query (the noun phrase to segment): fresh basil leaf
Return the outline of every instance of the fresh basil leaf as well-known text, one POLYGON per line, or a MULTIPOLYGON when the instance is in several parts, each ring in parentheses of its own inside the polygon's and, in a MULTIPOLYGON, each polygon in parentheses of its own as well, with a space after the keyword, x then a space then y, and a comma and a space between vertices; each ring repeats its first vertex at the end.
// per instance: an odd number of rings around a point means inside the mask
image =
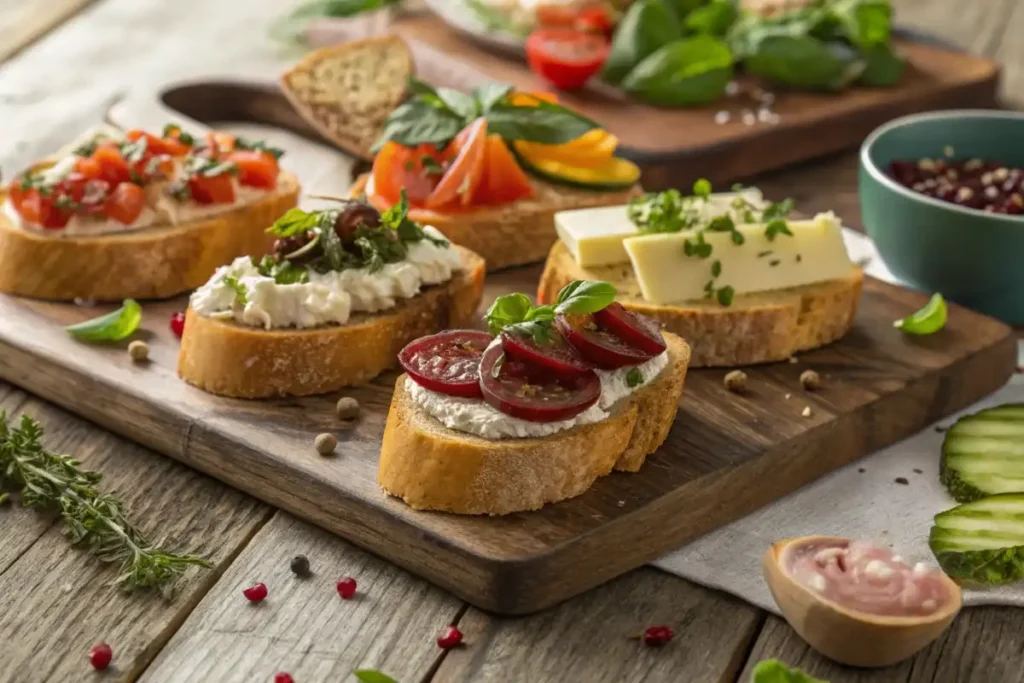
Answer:
POLYGON ((629 8, 616 28, 613 38, 608 58, 601 71, 601 79, 616 86, 639 64, 647 57, 666 45, 680 39, 682 35, 679 19, 663 0, 636 0, 629 8))
POLYGON ((502 102, 493 105, 487 114, 488 132, 497 134, 506 140, 515 140, 549 144, 563 144, 579 138, 589 131, 600 127, 597 123, 562 106, 544 102, 527 106, 518 106, 502 102))
POLYGON ((841 35, 854 45, 862 49, 889 44, 891 35, 893 10, 889 0, 833 0, 827 7, 829 13, 837 21, 841 35))
POLYGON ((373 670, 357 670, 353 672, 357 679, 363 683, 397 683, 397 681, 379 671, 373 670))
POLYGON ((813 678, 798 669, 792 669, 777 659, 772 659, 759 662, 752 670, 751 683, 829 683, 824 680, 813 678))
POLYGON ((298 208, 292 208, 279 218, 273 224, 266 232, 280 238, 284 238, 304 233, 317 227, 320 223, 321 218, 318 212, 307 212, 298 208))
POLYGON ((466 124, 464 119, 444 106, 439 106, 419 99, 403 103, 388 116, 382 136, 374 146, 374 151, 378 150, 386 141, 393 141, 402 145, 412 147, 426 143, 442 145, 451 140, 466 124))
POLYGON ((608 282, 598 281, 575 281, 561 290, 555 312, 561 314, 580 314, 593 313, 605 308, 613 302, 617 292, 614 286, 608 282))
POLYGON ((696 8, 686 16, 683 24, 686 30, 691 33, 701 33, 720 37, 724 37, 729 29, 737 18, 737 10, 733 0, 713 0, 710 4, 696 8))
POLYGON ((748 72, 771 81, 795 88, 816 91, 839 91, 858 78, 866 67, 865 61, 849 46, 836 42, 827 43, 807 35, 768 34, 758 41, 752 52, 742 63, 748 72))
POLYGON ((498 334, 504 327, 526 321, 529 313, 533 307, 533 303, 526 295, 519 293, 515 293, 497 297, 487 311, 486 316, 491 334, 498 334))
POLYGON ((505 330, 515 335, 532 338, 537 344, 542 345, 550 343, 553 339, 553 329, 550 320, 539 320, 514 324, 506 327, 505 330))
POLYGON ((447 108, 458 115, 464 120, 471 120, 476 118, 480 114, 475 100, 472 96, 451 88, 440 87, 436 89, 438 95, 447 108))
POLYGON ((410 76, 408 80, 408 88, 409 92, 415 95, 427 95, 437 97, 439 98, 437 90, 430 84, 414 76, 410 76))
POLYGON ((884 44, 880 44, 863 49, 862 56, 866 63, 866 67, 860 78, 860 83, 869 86, 889 86, 897 84, 901 78, 906 66, 906 62, 894 52, 891 46, 884 44))
POLYGON ((244 306, 248 300, 248 293, 245 287, 241 284, 237 278, 231 276, 227 276, 223 280, 224 285, 231 289, 235 292, 235 297, 239 304, 244 306))
POLYGON ((676 41, 664 46, 643 60, 626 76, 621 85, 625 91, 644 101, 660 106, 681 107, 705 104, 719 99, 733 76, 733 55, 724 41, 708 35, 698 35, 691 38, 676 41))
POLYGON ((117 311, 80 323, 66 327, 66 332, 76 339, 89 342, 106 341, 117 341, 125 338, 133 333, 140 325, 142 318, 142 308, 135 300, 126 299, 117 311))
POLYGON ((512 90, 512 85, 489 82, 479 87, 474 90, 474 96, 481 111, 485 114, 499 102, 506 98, 512 90))

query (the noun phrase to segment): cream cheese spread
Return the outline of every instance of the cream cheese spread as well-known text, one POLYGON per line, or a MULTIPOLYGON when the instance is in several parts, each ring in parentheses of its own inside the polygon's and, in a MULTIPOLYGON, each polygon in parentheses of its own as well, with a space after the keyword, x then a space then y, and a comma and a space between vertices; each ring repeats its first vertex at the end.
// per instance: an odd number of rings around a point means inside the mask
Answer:
MULTIPOLYGON (((608 418, 611 407, 657 377, 669 363, 667 350, 638 366, 630 366, 612 370, 595 370, 601 382, 601 394, 597 403, 570 419, 552 422, 535 422, 513 417, 501 412, 482 399, 454 397, 430 390, 423 387, 410 378, 406 378, 406 389, 415 404, 450 429, 494 440, 510 438, 530 438, 545 437, 579 426, 595 423, 608 418), (627 377, 635 367, 643 378, 641 383, 630 388, 627 377)), ((496 339, 492 344, 501 342, 496 339)))
MULTIPOLYGON (((425 239, 407 244, 407 258, 400 262, 385 264, 380 270, 371 273, 367 268, 347 269, 322 273, 308 270, 308 283, 280 284, 271 277, 262 275, 250 257, 240 257, 229 265, 219 268, 208 282, 193 293, 189 304, 195 312, 206 317, 231 320, 244 325, 266 329, 307 328, 347 323, 353 313, 382 311, 395 307, 399 300, 412 298, 420 293, 422 287, 446 282, 463 267, 458 251, 448 246, 425 239), (236 287, 244 290, 244 301, 236 287)), ((446 239, 435 227, 427 226, 422 229, 428 236, 441 240, 446 239)))

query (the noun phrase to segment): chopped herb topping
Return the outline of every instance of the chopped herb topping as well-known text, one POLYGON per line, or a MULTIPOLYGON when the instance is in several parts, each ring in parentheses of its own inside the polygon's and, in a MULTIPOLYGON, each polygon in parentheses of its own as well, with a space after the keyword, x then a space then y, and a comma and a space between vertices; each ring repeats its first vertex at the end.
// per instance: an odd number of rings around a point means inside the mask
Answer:
POLYGON ((716 297, 719 304, 726 307, 731 305, 734 297, 734 290, 732 286, 726 286, 717 290, 716 297))
POLYGON ((643 384, 645 380, 642 373, 638 367, 634 367, 626 374, 626 383, 629 388, 634 388, 643 384))
POLYGON ((185 176, 190 177, 198 175, 204 177, 212 177, 224 174, 236 175, 239 171, 238 167, 235 163, 227 161, 221 161, 203 156, 191 156, 186 161, 184 165, 185 176))
POLYGON ((722 268, 720 260, 715 260, 712 264, 711 268, 711 272, 713 277, 717 278, 721 273, 722 268))
POLYGON ((260 151, 272 155, 275 159, 279 159, 284 155, 284 151, 278 148, 270 146, 264 141, 254 141, 239 137, 235 137, 235 148, 240 150, 255 151, 260 151))
POLYGON ((552 320, 559 314, 582 314, 593 313, 605 308, 613 302, 617 292, 614 286, 607 282, 599 281, 575 281, 561 289, 554 305, 535 306, 525 294, 515 293, 498 297, 487 311, 486 316, 491 334, 496 335, 505 329, 516 334, 532 337, 538 344, 548 343, 553 339, 552 320))
POLYGON ((235 292, 236 300, 242 306, 246 305, 248 298, 247 289, 234 277, 228 276, 223 279, 224 284, 235 292))
POLYGON ((778 259, 774 259, 769 262, 769 265, 772 267, 778 266, 781 262, 782 261, 778 259))
POLYGON ((782 234, 792 236, 793 234, 790 230, 785 220, 781 219, 772 219, 767 225, 765 229, 765 236, 769 241, 773 241, 778 234, 782 234))
POLYGON ((196 143, 194 136, 182 130, 182 128, 175 124, 166 124, 162 133, 162 137, 166 138, 170 137, 175 138, 185 145, 194 146, 196 143))

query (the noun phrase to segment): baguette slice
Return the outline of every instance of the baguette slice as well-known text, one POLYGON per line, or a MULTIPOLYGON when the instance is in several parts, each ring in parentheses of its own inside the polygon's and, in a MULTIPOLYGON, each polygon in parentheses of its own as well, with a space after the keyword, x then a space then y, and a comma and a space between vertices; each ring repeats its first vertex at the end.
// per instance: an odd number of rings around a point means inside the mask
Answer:
POLYGON ((609 419, 542 438, 490 440, 448 429, 413 403, 405 387, 406 374, 397 380, 383 438, 377 481, 388 494, 402 498, 410 507, 464 514, 498 515, 538 509, 546 504, 578 496, 587 490, 596 479, 614 469, 637 472, 646 458, 664 442, 673 423, 684 384, 690 352, 687 343, 673 334, 665 334, 670 362, 656 379, 613 406, 609 419))
MULTIPOLYGON (((152 299, 167 298, 198 287, 208 280, 216 268, 240 256, 265 254, 271 247, 274 239, 266 233, 266 227, 298 203, 299 183, 293 175, 282 172, 279 188, 256 201, 220 215, 178 225, 159 226, 125 233, 93 236, 50 236, 28 231, 15 226, 5 214, 0 213, 0 293, 54 300, 90 299, 99 301, 129 298, 152 299)), ((0 191, 0 204, 7 198, 0 191)))
MULTIPOLYGON (((631 198, 643 194, 639 186, 617 191, 597 191, 571 188, 531 179, 536 196, 506 206, 491 208, 484 208, 448 214, 412 209, 410 218, 437 228, 455 243, 472 250, 484 258, 489 272, 509 267, 543 261, 557 238, 553 215, 562 210, 624 204, 631 198)), ((364 193, 369 176, 365 174, 357 178, 350 191, 350 196, 357 196, 364 193)))
POLYGON ((405 42, 399 36, 388 35, 348 42, 320 49, 311 53, 282 75, 282 86, 285 94, 302 117, 327 138, 345 151, 367 160, 372 158, 371 147, 383 133, 386 117, 405 99, 409 77, 414 73, 413 59, 405 42))
POLYGON ((178 374, 187 382, 210 393, 246 399, 320 394, 364 383, 396 365, 398 352, 412 340, 441 330, 469 326, 483 297, 484 261, 470 251, 453 246, 460 251, 464 268, 446 283, 427 288, 414 298, 399 302, 396 308, 375 314, 362 313, 354 315, 348 323, 309 329, 263 330, 198 315, 190 308, 186 314, 186 330, 179 353, 178 374))
POLYGON ((724 307, 713 301, 689 302, 683 305, 657 305, 644 301, 630 263, 588 268, 580 267, 563 243, 559 240, 550 251, 538 289, 538 302, 554 302, 560 289, 574 280, 605 280, 615 285, 619 293, 617 299, 626 307, 654 318, 666 330, 686 338, 692 346, 691 367, 728 367, 785 360, 797 352, 819 347, 841 338, 852 326, 860 300, 864 277, 862 269, 855 267, 844 277, 810 285, 755 294, 737 295, 730 306, 724 307))

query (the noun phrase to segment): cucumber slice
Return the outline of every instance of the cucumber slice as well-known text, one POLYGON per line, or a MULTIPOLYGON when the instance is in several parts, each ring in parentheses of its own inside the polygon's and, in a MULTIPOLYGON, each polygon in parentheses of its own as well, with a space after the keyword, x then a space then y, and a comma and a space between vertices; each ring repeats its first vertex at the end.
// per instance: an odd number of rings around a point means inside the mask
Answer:
POLYGON ((991 584, 1007 583, 1024 578, 1024 494, 1013 493, 996 495, 962 505, 935 516, 929 539, 930 548, 944 571, 952 578, 991 584))
POLYGON ((618 157, 610 157, 607 163, 602 166, 594 168, 574 166, 550 159, 534 158, 517 151, 515 155, 521 167, 529 173, 552 183, 597 191, 608 191, 628 189, 640 180, 640 168, 631 161, 618 157))
POLYGON ((940 470, 941 481, 958 502, 968 502, 993 494, 1024 492, 1024 404, 1006 404, 963 417, 948 430, 943 443, 940 470))

